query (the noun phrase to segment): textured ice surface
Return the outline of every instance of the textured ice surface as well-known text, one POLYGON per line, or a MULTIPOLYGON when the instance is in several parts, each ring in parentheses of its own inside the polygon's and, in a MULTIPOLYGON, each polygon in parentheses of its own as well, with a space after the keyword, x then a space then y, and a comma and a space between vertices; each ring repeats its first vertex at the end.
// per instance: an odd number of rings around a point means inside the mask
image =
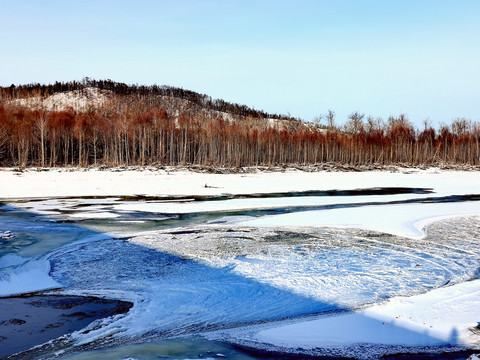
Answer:
POLYGON ((4 205, 0 205, 0 229, 5 229, 16 235, 11 237, 1 240, 0 255, 9 254, 13 253, 25 257, 35 257, 43 255, 66 244, 90 238, 105 238, 109 236, 76 225, 62 222, 52 217, 20 209, 16 207, 4 205))
POLYGON ((165 231, 133 237, 130 241, 166 252, 196 260, 213 267, 231 268, 234 273, 277 288, 340 307, 354 308, 394 296, 421 292, 450 283, 463 281, 476 276, 480 263, 480 250, 476 244, 478 227, 470 221, 460 221, 434 227, 426 239, 416 240, 367 231, 336 229, 318 229, 310 230, 299 228, 265 229, 239 228, 234 230, 196 229, 189 231, 165 231), (453 227, 455 236, 448 235, 453 227))
POLYGON ((82 241, 88 241, 109 238, 109 236, 99 233, 71 224, 62 223, 47 217, 8 206, 1 206, 0 219, 0 227, 15 235, 2 238, 0 242, 0 296, 4 296, 22 293, 61 287, 61 285, 50 277, 50 263, 46 257, 49 252, 70 243, 82 241))
POLYGON ((334 229, 274 229, 238 228, 234 230, 197 227, 143 233, 126 240, 113 239, 68 246, 53 253, 50 257, 53 278, 69 289, 82 293, 97 293, 135 301, 135 306, 127 316, 83 337, 89 341, 113 331, 124 337, 165 337, 199 333, 208 330, 226 329, 243 325, 330 312, 350 311, 400 295, 412 295, 451 283, 461 282, 478 276, 479 250, 475 242, 479 221, 470 219, 442 224, 436 224, 424 240, 415 240, 366 231, 334 229))
MULTIPOLYGON (((432 216, 478 213, 478 202, 453 198, 443 199, 446 203, 423 203, 407 204, 403 202, 424 200, 430 194, 404 194, 396 195, 341 197, 305 197, 186 202, 145 200, 132 201, 125 198, 71 199, 24 201, 17 204, 28 212, 5 206, 0 210, 1 232, 10 231, 15 237, 4 237, 3 254, 18 256, 1 258, 0 278, 6 281, 30 266, 38 265, 43 275, 31 276, 60 284, 66 294, 90 294, 133 301, 135 305, 126 316, 105 320, 88 329, 88 333, 79 332, 73 335, 79 345, 96 340, 127 342, 202 333, 279 320, 347 313, 397 297, 423 293, 433 289, 479 277, 478 218, 456 219, 432 227, 425 238, 413 239, 368 230, 332 228, 309 228, 313 225, 335 225, 356 224, 364 229, 369 224, 384 224, 387 232, 393 229, 406 229, 403 214, 409 215, 407 226, 420 219, 427 221, 432 216), (252 218, 282 227, 252 227, 239 222, 252 218), (117 239, 104 235, 105 231, 118 235, 117 239), (306 227, 284 227, 298 222, 306 227), (42 269, 40 261, 50 265, 42 269)), ((455 190, 444 187, 441 196, 455 194, 455 190)), ((423 345, 436 344, 425 341, 423 345)))
POLYGON ((80 291, 99 291, 110 294, 137 298, 135 306, 128 316, 112 325, 119 327, 130 336, 137 336, 147 333, 153 332, 163 336, 186 334, 203 330, 228 327, 235 325, 314 313, 337 309, 333 304, 327 304, 264 284, 249 278, 235 274, 230 267, 215 268, 180 256, 154 250, 135 244, 119 240, 111 240, 85 244, 51 256, 52 276, 67 287, 80 291))

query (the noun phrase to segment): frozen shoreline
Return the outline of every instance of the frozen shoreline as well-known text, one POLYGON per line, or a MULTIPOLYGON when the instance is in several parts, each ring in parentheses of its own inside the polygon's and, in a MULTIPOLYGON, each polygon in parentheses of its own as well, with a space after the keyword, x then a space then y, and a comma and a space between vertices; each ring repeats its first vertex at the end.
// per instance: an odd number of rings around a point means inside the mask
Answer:
MULTIPOLYGON (((115 210, 131 210, 165 214, 213 211, 229 211, 281 206, 308 206, 341 207, 328 210, 295 212, 246 220, 242 225, 251 226, 326 226, 362 228, 414 238, 423 238, 426 226, 435 221, 461 215, 466 216, 480 214, 480 201, 463 201, 457 202, 449 198, 461 196, 480 195, 480 172, 441 170, 437 168, 422 169, 398 168, 393 172, 385 171, 351 172, 307 172, 291 169, 281 172, 270 172, 214 174, 173 169, 139 168, 133 170, 111 169, 68 169, 56 168, 45 171, 38 171, 31 169, 21 172, 10 169, 0 169, 0 201, 6 202, 19 199, 100 196, 217 196, 225 194, 262 194, 287 192, 345 190, 389 188, 409 188, 430 190, 432 194, 406 194, 387 196, 326 196, 314 198, 294 198, 284 204, 276 205, 274 199, 211 201, 177 202, 172 200, 153 203, 147 201, 115 206, 115 210), (412 200, 421 201, 425 203, 398 204, 398 201, 412 200), (428 203, 431 199, 439 199, 439 203, 428 203), (371 202, 380 202, 374 206, 367 206, 371 202)), ((112 212, 98 210, 97 214, 90 212, 86 217, 116 217, 112 212)), ((82 219, 85 214, 74 215, 82 219)))
POLYGON ((280 171, 262 171, 218 174, 189 171, 182 168, 168 168, 160 169, 147 167, 131 169, 72 168, 30 169, 21 171, 11 168, 0 168, 0 199, 60 197, 82 196, 159 195, 209 195, 229 193, 233 194, 264 193, 313 190, 354 189, 401 186, 430 188, 436 184, 436 192, 443 193, 448 192, 453 187, 466 194, 478 189, 480 182, 480 171, 442 170, 438 168, 421 169, 409 168, 395 168, 391 171, 379 170, 360 172, 338 172, 332 171, 306 172, 291 168, 280 171))
MULTIPOLYGON (((422 238, 428 225, 436 220, 457 216, 480 215, 480 201, 470 201, 468 196, 480 194, 480 172, 440 170, 401 169, 397 172, 380 171, 358 172, 304 172, 292 169, 282 172, 266 172, 231 174, 221 174, 145 169, 140 170, 96 169, 85 170, 56 169, 45 171, 30 170, 19 172, 8 169, 0 170, 0 200, 7 203, 22 199, 48 199, 89 196, 178 196, 267 193, 319 190, 323 191, 383 188, 406 188, 431 189, 433 193, 372 196, 349 198, 345 196, 291 198, 288 206, 310 205, 324 208, 245 219, 236 219, 219 226, 278 227, 287 226, 310 227, 354 227, 395 234, 416 240, 422 238), (432 198, 448 198, 457 196, 465 197, 458 201, 431 203, 432 198), (419 202, 404 204, 395 201, 413 200, 419 202)), ((391 298, 388 302, 349 314, 312 320, 300 320, 290 324, 274 324, 268 327, 240 329, 227 332, 233 341, 266 344, 279 348, 325 349, 370 344, 378 346, 411 346, 415 347, 452 345, 480 349, 480 336, 469 331, 480 319, 480 312, 475 305, 480 303, 480 279, 434 290, 421 295, 391 298), (425 334, 425 337, 411 338, 412 334, 425 334), (392 334, 384 330, 392 323, 392 334)), ((90 207, 88 211, 70 214, 71 218, 86 218, 113 217, 114 210, 138 211, 148 213, 181 213, 217 211, 234 211, 277 206, 274 199, 239 200, 183 202, 168 201, 153 203, 147 201, 116 205, 112 203, 90 207)), ((53 210, 58 204, 54 203, 51 210, 43 204, 37 204, 39 212, 53 210)))
POLYGON ((211 339, 221 339, 249 347, 257 347, 272 351, 292 351, 309 355, 338 356, 345 355, 345 348, 360 359, 371 359, 398 352, 421 352, 444 351, 443 346, 451 347, 450 351, 468 348, 480 350, 480 336, 471 329, 476 329, 477 322, 471 319, 480 319, 480 311, 477 306, 480 301, 480 279, 451 286, 435 289, 426 293, 409 297, 395 297, 382 304, 372 306, 352 313, 315 317, 311 319, 294 320, 270 324, 249 326, 210 334, 211 339))

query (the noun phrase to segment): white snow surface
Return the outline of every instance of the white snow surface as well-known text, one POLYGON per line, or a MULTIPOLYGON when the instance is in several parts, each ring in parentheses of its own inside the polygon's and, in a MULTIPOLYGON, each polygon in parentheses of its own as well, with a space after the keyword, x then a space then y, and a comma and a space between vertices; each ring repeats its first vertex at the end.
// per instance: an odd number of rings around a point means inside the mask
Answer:
POLYGON ((371 206, 358 207, 343 209, 336 209, 304 212, 262 217, 257 219, 240 222, 242 226, 302 226, 306 227, 315 226, 343 227, 362 228, 412 238, 424 238, 427 225, 435 221, 461 215, 475 215, 480 213, 480 203, 473 201, 460 203, 432 203, 371 206))
POLYGON ((38 109, 44 109, 50 111, 61 111, 71 108, 76 111, 84 111, 91 107, 95 108, 104 104, 109 100, 109 96, 112 94, 110 91, 102 90, 92 87, 88 87, 82 90, 78 90, 56 93, 44 98, 39 96, 14 100, 13 103, 17 105, 30 107, 38 109))
POLYGON ((480 299, 480 279, 448 287, 436 289, 424 294, 408 297, 399 297, 393 298, 383 304, 377 305, 358 312, 329 316, 324 316, 314 320, 305 320, 287 324, 265 326, 255 330, 255 326, 231 330, 229 334, 231 338, 244 341, 251 341, 281 347, 310 349, 317 348, 331 348, 363 344, 394 345, 410 347, 421 346, 433 346, 467 344, 479 346, 480 338, 469 329, 477 326, 477 321, 480 317, 480 310, 478 306, 480 299))
POLYGON ((0 199, 79 196, 152 195, 205 195, 267 193, 314 190, 345 190, 381 187, 399 187, 434 188, 435 194, 440 196, 453 193, 468 194, 478 192, 480 181, 480 172, 452 171, 441 170, 433 168, 428 170, 408 170, 396 172, 379 171, 363 172, 305 172, 294 170, 282 172, 263 172, 239 174, 216 174, 193 172, 166 168, 159 170, 155 168, 137 169, 113 169, 101 170, 96 168, 86 169, 64 168, 57 168, 46 171, 38 171, 31 169, 20 172, 9 169, 1 169, 0 176, 0 199))

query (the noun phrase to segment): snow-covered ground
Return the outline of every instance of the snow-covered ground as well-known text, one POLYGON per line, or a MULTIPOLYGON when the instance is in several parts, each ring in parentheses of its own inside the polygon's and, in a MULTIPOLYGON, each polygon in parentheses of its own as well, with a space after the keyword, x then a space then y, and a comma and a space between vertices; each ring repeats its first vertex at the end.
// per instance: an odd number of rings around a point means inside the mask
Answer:
POLYGON ((5 244, 0 261, 0 293, 4 295, 38 289, 61 287, 64 293, 97 295, 131 300, 136 304, 126 316, 106 321, 86 335, 79 333, 73 337, 80 344, 114 334, 118 337, 132 338, 154 333, 165 337, 209 331, 208 337, 255 347, 291 352, 367 358, 403 351, 427 351, 469 348, 480 349, 480 336, 471 330, 480 320, 480 251, 480 172, 441 171, 437 169, 390 172, 328 172, 308 173, 292 170, 280 173, 212 174, 153 169, 129 171, 107 170, 72 171, 65 169, 17 172, 9 169, 0 171, 0 200, 5 203, 0 212, 0 238, 5 244), (105 232, 126 238, 122 240, 111 238, 105 232), (34 277, 38 282, 22 281, 34 277))
POLYGON ((36 109, 44 109, 50 111, 59 111, 71 109, 78 111, 85 111, 91 108, 99 107, 103 105, 108 101, 112 94, 112 92, 92 87, 88 87, 82 90, 77 90, 58 93, 45 97, 38 96, 27 98, 17 99, 12 102, 16 105, 25 106, 36 109))
POLYGON ((427 293, 410 297, 402 297, 392 298, 384 304, 371 307, 355 313, 344 315, 327 317, 322 319, 281 326, 259 331, 256 335, 257 341, 275 344, 307 348, 344 346, 354 343, 367 343, 384 345, 426 346, 478 342, 477 336, 473 332, 462 330, 472 326, 471 312, 476 312, 480 299, 479 280, 475 280, 447 288, 433 290, 427 293), (297 335, 292 338, 291 334, 297 335))
MULTIPOLYGON (((345 190, 383 188, 398 188, 431 189, 432 193, 416 193, 385 196, 328 196, 279 198, 236 199, 225 201, 164 201, 126 202, 118 203, 109 209, 114 211, 125 210, 169 214, 288 207, 310 206, 312 211, 296 211, 276 216, 264 216, 244 224, 254 226, 328 226, 357 227, 412 237, 421 237, 423 228, 433 221, 457 215, 473 215, 480 212, 477 201, 464 201, 457 203, 447 197, 480 194, 480 172, 443 171, 433 168, 428 170, 405 170, 397 172, 374 171, 370 172, 325 172, 309 173, 292 170, 280 173, 264 172, 249 174, 208 174, 182 171, 154 170, 135 171, 105 170, 75 171, 71 169, 58 169, 40 172, 31 170, 21 173, 10 170, 0 171, 0 199, 95 196, 131 196, 136 195, 159 196, 212 196, 224 194, 237 194, 297 192, 315 190, 345 190), (398 203, 407 200, 439 199, 442 203, 398 203), (341 204, 340 208, 319 211, 313 207, 334 207, 341 204), (397 202, 391 206, 387 202, 397 202)), ((114 217, 114 213, 97 209, 87 214, 77 213, 77 217, 114 217)), ((45 202, 35 206, 49 207, 45 202)), ((52 211, 59 207, 55 202, 52 211)))
POLYGON ((51 169, 46 171, 26 170, 22 172, 6 169, 0 170, 0 199, 13 198, 32 198, 72 196, 143 195, 210 195, 227 193, 234 194, 267 193, 314 190, 335 190, 390 187, 433 188, 436 194, 443 195, 454 193, 467 194, 478 192, 480 181, 480 172, 452 171, 444 171, 434 168, 426 170, 401 169, 397 172, 378 171, 362 172, 305 172, 294 170, 288 170, 284 172, 265 172, 238 174, 217 174, 182 171, 167 168, 160 170, 149 168, 145 170, 132 170, 112 169, 108 170, 92 169, 88 170, 70 168, 66 169, 51 169))

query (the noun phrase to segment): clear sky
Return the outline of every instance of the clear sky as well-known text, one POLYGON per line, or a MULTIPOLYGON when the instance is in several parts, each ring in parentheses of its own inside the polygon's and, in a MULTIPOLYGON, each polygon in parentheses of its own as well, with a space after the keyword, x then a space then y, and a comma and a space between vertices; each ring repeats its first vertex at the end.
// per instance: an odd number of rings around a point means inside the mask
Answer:
POLYGON ((330 109, 336 111, 338 123, 343 123, 351 112, 356 111, 384 118, 404 112, 419 128, 427 117, 436 127, 440 122, 449 123, 454 117, 465 117, 480 122, 480 1, 476 0, 253 0, 92 0, 41 0, 0 0, 0 85, 79 80, 86 76, 128 83, 168 85, 181 87, 274 113, 290 114, 308 121, 330 109))

